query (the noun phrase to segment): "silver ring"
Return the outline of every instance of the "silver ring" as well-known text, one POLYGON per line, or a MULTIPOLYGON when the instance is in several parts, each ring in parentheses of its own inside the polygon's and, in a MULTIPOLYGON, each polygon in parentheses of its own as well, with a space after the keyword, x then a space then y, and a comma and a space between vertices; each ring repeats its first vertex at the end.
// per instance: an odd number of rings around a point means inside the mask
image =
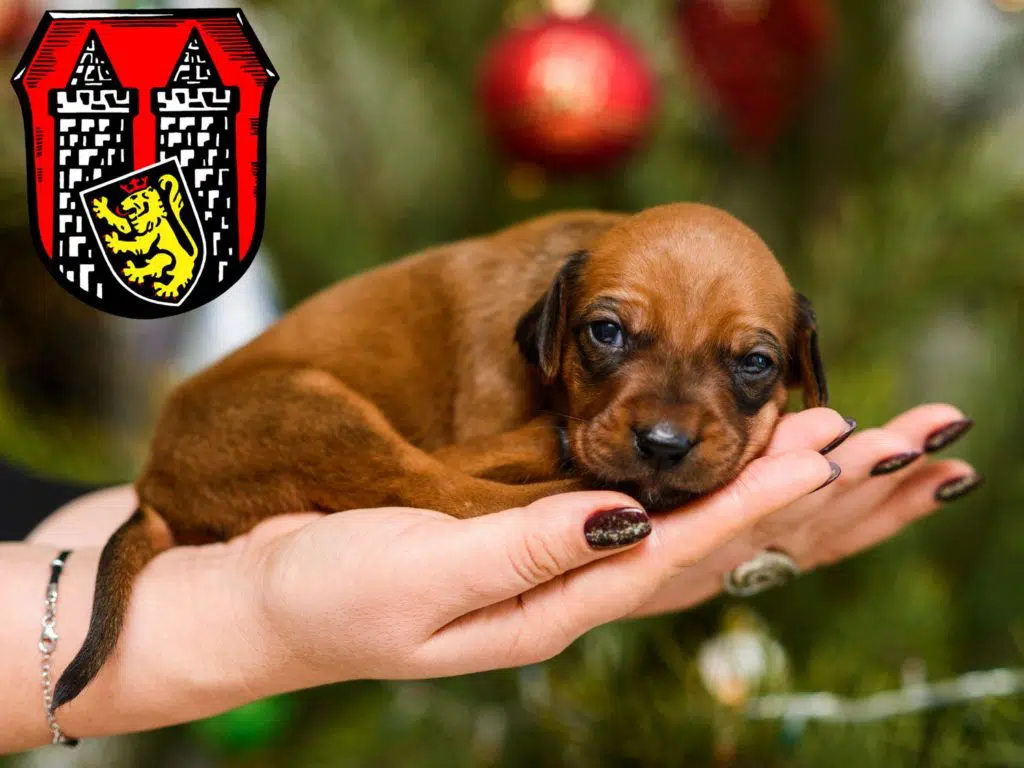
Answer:
POLYGON ((801 573, 793 558, 778 550, 762 550, 749 560, 739 565, 723 576, 724 590, 731 595, 742 597, 749 597, 790 582, 801 573))

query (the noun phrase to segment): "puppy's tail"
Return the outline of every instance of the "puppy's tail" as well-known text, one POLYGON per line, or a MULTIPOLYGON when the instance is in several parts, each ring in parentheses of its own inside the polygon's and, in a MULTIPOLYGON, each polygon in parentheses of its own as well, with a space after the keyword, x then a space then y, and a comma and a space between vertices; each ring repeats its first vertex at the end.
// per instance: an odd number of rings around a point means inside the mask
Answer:
POLYGON ((103 549, 99 563, 90 625, 82 647, 61 676, 55 688, 52 706, 54 710, 75 698, 95 676, 113 651, 124 621, 134 579, 146 564, 172 543, 163 519, 153 509, 140 507, 112 536, 103 549))

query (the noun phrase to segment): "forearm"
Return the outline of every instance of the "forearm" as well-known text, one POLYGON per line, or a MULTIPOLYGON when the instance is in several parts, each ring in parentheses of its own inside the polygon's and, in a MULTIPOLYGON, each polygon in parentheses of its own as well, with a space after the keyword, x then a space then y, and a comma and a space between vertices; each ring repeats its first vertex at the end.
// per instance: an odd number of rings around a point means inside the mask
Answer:
MULTIPOLYGON (((239 584, 238 548, 220 545, 200 548, 176 548, 155 559, 142 573, 136 583, 122 636, 113 656, 82 694, 57 712, 58 723, 69 736, 83 738, 152 729, 216 714, 275 691, 271 678, 281 680, 280 670, 252 638, 260 636, 255 591, 239 584)), ((55 549, 44 545, 0 544, 0 605, 4 606, 4 629, 0 636, 0 677, 6 685, 0 692, 0 753, 20 751, 50 742, 42 702, 38 643, 46 583, 55 549)), ((83 642, 88 622, 100 549, 76 549, 69 559, 60 583, 57 619, 59 642, 53 658, 53 678, 55 682, 83 642)))

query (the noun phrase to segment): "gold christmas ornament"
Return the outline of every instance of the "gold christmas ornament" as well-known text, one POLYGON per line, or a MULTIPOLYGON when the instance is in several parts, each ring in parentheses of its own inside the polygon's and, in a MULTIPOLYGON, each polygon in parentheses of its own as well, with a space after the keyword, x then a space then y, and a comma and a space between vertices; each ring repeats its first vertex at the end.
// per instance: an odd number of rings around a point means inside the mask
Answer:
POLYGON ((766 690, 776 690, 785 687, 789 679, 788 659, 782 646, 763 630, 755 626, 741 626, 726 631, 703 643, 697 654, 697 669, 703 684, 715 700, 729 708, 740 708, 754 695, 766 690))

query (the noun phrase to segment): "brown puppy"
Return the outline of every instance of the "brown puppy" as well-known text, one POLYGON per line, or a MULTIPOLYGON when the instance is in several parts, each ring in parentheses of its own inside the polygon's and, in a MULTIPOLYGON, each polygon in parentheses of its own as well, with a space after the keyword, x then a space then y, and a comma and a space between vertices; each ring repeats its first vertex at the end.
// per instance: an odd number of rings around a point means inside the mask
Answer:
POLYGON ((156 553, 176 544, 221 540, 243 533, 268 516, 307 509, 330 511, 391 505, 433 508, 462 518, 519 506, 553 493, 588 487, 621 487, 651 508, 667 508, 726 483, 763 450, 787 398, 787 386, 802 385, 806 406, 824 404, 827 398, 812 312, 759 237, 729 214, 704 206, 677 203, 630 216, 586 211, 546 216, 486 237, 438 247, 337 284, 304 303, 243 349, 180 386, 169 399, 159 421, 147 465, 136 484, 140 508, 111 538, 101 556, 91 623, 85 643, 56 686, 55 708, 75 697, 95 675, 116 644, 135 575, 156 553))

